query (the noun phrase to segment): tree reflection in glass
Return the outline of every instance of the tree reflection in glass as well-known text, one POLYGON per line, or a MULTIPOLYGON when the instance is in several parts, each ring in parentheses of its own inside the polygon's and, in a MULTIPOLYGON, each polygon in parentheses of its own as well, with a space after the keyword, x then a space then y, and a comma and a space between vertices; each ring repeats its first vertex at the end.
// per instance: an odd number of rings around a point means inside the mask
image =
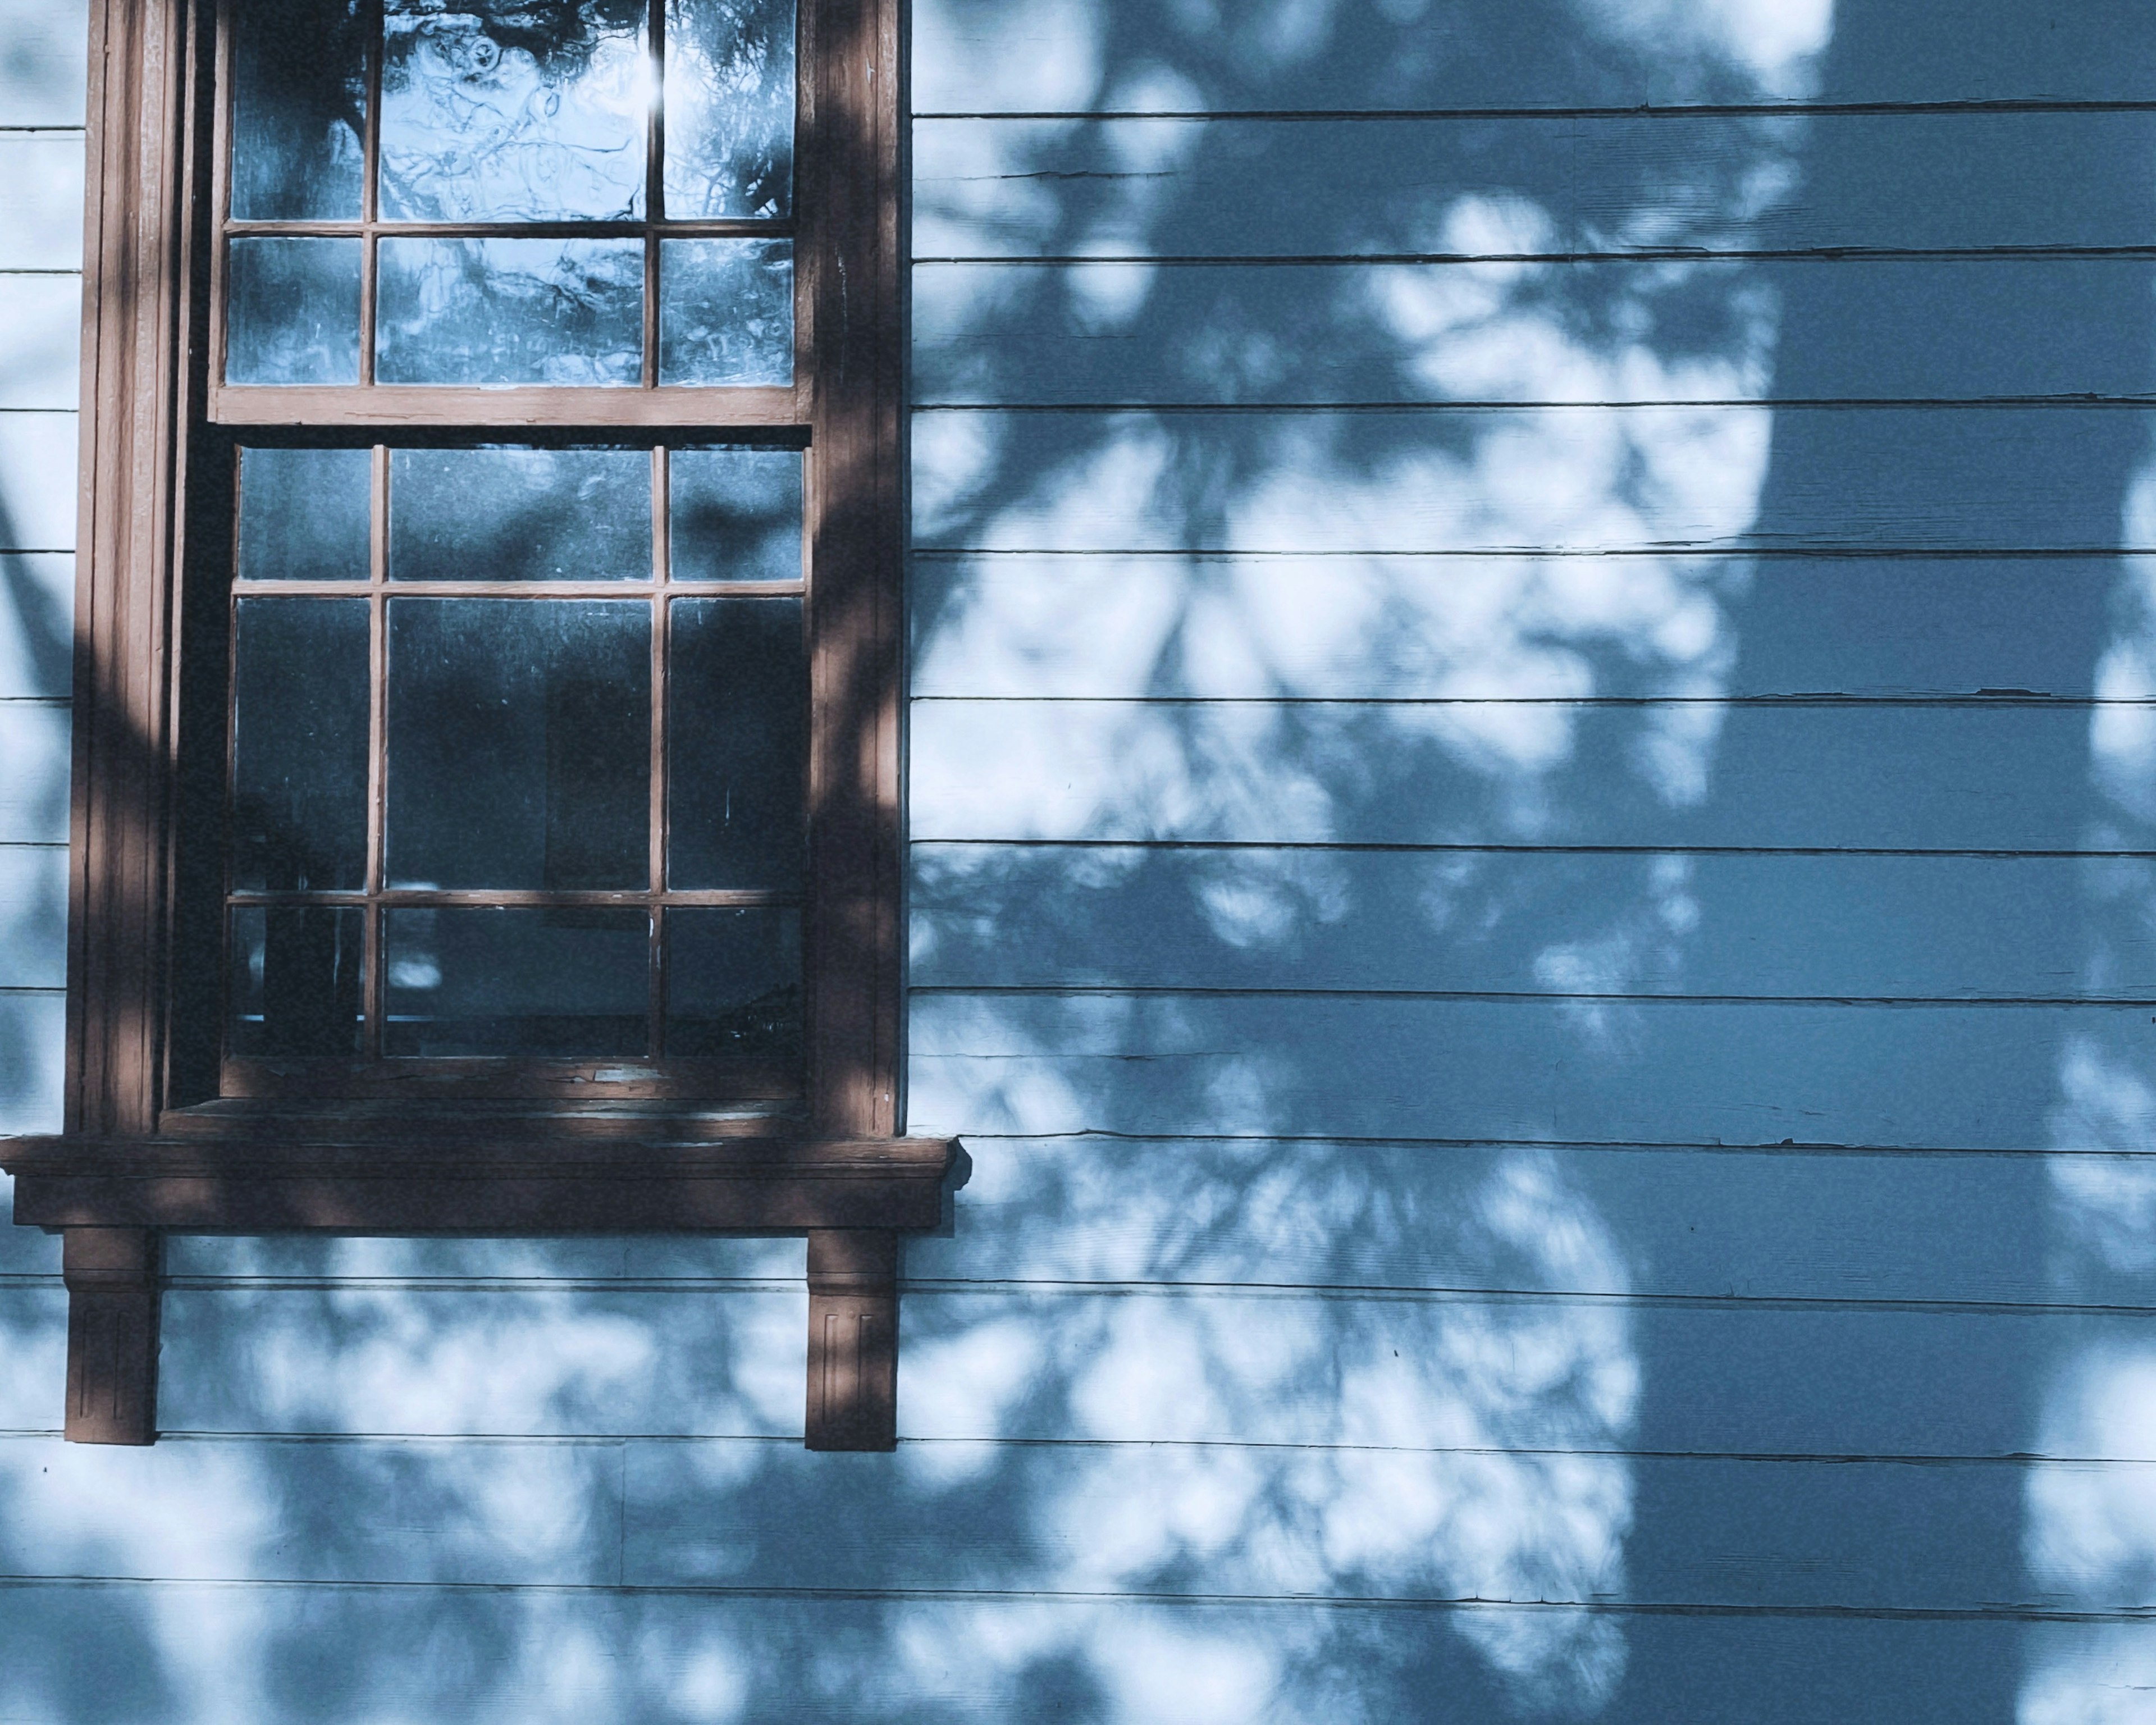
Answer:
POLYGON ((447 11, 424 0, 389 0, 385 8, 379 182, 380 206, 385 219, 443 222, 634 218, 642 213, 646 169, 644 127, 649 101, 642 0, 597 0, 447 11))

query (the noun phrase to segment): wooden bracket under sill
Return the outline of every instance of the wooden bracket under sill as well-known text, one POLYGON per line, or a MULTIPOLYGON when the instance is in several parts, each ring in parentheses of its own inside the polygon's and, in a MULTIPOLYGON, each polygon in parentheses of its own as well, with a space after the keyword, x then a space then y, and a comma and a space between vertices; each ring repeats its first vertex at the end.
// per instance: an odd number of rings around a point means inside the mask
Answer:
POLYGON ((49 1136, 0 1142, 0 1166, 16 1178, 15 1221, 62 1232, 69 1307, 65 1435, 70 1441, 141 1445, 154 1442, 161 1245, 163 1233, 546 1235, 576 1234, 735 1233, 807 1235, 810 1303, 804 1442, 817 1450, 887 1450, 895 1445, 899 1235, 936 1229, 958 1144, 949 1138, 845 1139, 742 1136, 685 1139, 655 1132, 644 1138, 498 1136, 484 1124, 318 1140, 235 1121, 228 1128, 194 1121, 186 1136, 133 1139, 49 1136))

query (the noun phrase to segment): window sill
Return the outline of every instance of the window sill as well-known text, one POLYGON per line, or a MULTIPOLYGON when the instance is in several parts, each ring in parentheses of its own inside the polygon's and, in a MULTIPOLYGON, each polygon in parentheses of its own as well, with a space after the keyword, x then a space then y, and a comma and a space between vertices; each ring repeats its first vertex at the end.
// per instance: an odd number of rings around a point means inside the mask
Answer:
POLYGON ((346 1108, 270 1110, 217 1106, 167 1113, 157 1137, 41 1137, 0 1142, 0 1167, 16 1178, 15 1221, 64 1232, 64 1275, 69 1294, 66 1434, 71 1440, 141 1445, 155 1441, 160 1241, 163 1232, 552 1235, 680 1232, 804 1234, 809 1241, 805 1443, 815 1450, 886 1450, 895 1444, 899 1234, 939 1226, 946 1183, 957 1158, 955 1139, 814 1137, 781 1117, 722 1111, 623 1107, 574 1114, 511 1107, 456 1116, 346 1108))

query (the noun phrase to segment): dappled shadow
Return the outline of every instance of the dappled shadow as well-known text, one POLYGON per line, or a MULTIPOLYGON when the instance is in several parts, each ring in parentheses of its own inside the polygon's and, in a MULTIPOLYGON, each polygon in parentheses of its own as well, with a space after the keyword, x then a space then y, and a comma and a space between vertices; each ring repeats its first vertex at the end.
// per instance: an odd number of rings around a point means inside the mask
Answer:
MULTIPOLYGON (((26 1443, 10 1466, 10 1571, 165 1579, 69 1619, 114 1671, 103 1717, 806 1719, 2005 1718, 2015 1710, 2023 1650, 1999 1620, 1909 1630, 1892 1612, 2116 1607, 2147 1584, 2142 1505, 2113 1471, 2032 1472, 2005 1457, 2125 1454, 2146 1360, 2113 1336, 2069 1353, 2060 1322, 2000 1315, 2035 1300, 2142 1303, 2148 1222, 2136 1162, 2019 1154, 2145 1147, 2132 1009, 1963 1006, 1984 996, 2146 996, 2140 864, 2092 876, 2115 916, 2086 976, 2059 973, 2082 911, 2076 869, 1953 855, 1974 848, 2060 852, 2138 830, 2143 737, 2106 708, 2091 783, 2087 694, 2134 687, 2138 623, 2110 606, 2145 432, 2134 415, 1845 406, 2150 386, 2147 267, 2111 274, 2062 336, 2046 265, 1993 265, 1965 318, 1960 276, 1694 254, 1866 243, 1947 181, 2013 235, 2063 209, 2090 232, 2145 225, 2147 194, 2096 146, 2055 148, 2037 184, 1964 131, 1880 162, 1878 132, 1748 112, 1707 119, 922 122, 916 249, 963 260, 917 270, 912 1124, 965 1132, 975 1171, 947 1235, 910 1245, 899 1453, 812 1456, 798 1447, 803 1305, 797 1243, 176 1243, 162 1445, 132 1455, 26 1443), (1884 1472, 1791 1459, 1865 1453, 1971 1461, 1884 1472), (1194 262, 1260 251, 1386 264, 1194 262), (188 1590, 187 1578, 321 1584, 188 1590)), ((1260 110, 1907 96, 1937 74, 2014 93, 2015 31, 1981 54, 1945 7, 1789 7, 1077 4, 968 4, 926 22, 922 47, 1023 36, 1034 109, 1260 110)), ((2107 1623, 2031 1652, 2030 1704, 2064 1720, 2130 1661, 2107 1623)), ((2132 59, 2147 26, 2107 15, 2076 50, 2132 59)), ((11 1700, 69 1717, 44 1675, 12 1678, 11 1700)))

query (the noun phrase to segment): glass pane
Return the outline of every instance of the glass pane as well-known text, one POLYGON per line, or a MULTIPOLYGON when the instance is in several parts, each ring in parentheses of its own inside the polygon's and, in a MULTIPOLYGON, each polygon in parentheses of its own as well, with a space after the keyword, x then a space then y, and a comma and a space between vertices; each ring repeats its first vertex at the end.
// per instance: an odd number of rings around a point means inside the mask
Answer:
POLYGON ((742 386, 789 385, 793 378, 793 247, 791 241, 747 239, 677 239, 661 242, 659 375, 662 384, 742 386))
POLYGON ((650 610, 644 603, 498 599, 396 599, 389 604, 387 870, 392 886, 562 891, 641 889, 649 883, 650 610))
POLYGON ((314 906, 239 906, 232 911, 228 972, 227 1048, 231 1055, 352 1057, 362 1052, 363 1009, 363 921, 361 911, 314 906))
POLYGON ((794 909, 730 909, 696 907, 669 910, 665 919, 668 948, 666 1052, 677 1055, 744 1055, 798 1059, 802 1050, 801 913, 794 909))
POLYGON ((649 579, 651 572, 650 454, 645 450, 482 449, 395 450, 391 458, 389 568, 393 579, 444 581, 649 579))
POLYGON ((231 214, 239 219, 358 219, 362 214, 365 86, 363 8, 359 0, 246 0, 234 8, 231 214))
POLYGON ((475 385, 531 383, 567 385, 636 384, 641 377, 643 247, 635 240, 388 239, 380 243, 376 375, 382 382, 475 385))
POLYGON ((357 890, 365 885, 369 718, 369 607, 366 599, 242 598, 237 603, 232 879, 239 890, 302 891, 357 890))
POLYGON ((803 846, 807 675, 799 599, 680 599, 672 605, 669 702, 670 795, 670 885, 681 889, 791 889, 799 881, 803 846))
POLYGON ((225 371, 227 382, 236 384, 350 384, 358 381, 361 245, 358 239, 234 238, 228 251, 228 315, 225 371))
POLYGON ((670 457, 670 557, 672 578, 686 581, 797 581, 802 578, 803 455, 797 450, 744 449, 675 449, 670 457))
POLYGON ((664 183, 666 213, 671 218, 782 217, 790 213, 795 105, 795 10, 791 0, 667 0, 665 100, 666 128, 664 183))
POLYGON ((390 1055, 458 1056, 642 1057, 648 1052, 649 919, 641 909, 436 908, 393 909, 384 913, 384 963, 388 984, 383 1050, 390 1055))
POLYGON ((246 580, 367 581, 369 578, 371 452, 366 449, 249 449, 241 451, 239 575, 246 580))
POLYGON ((640 216, 646 172, 644 124, 649 103, 641 0, 578 0, 578 3, 449 6, 441 0, 387 0, 379 185, 381 211, 385 220, 511 222, 640 216))

